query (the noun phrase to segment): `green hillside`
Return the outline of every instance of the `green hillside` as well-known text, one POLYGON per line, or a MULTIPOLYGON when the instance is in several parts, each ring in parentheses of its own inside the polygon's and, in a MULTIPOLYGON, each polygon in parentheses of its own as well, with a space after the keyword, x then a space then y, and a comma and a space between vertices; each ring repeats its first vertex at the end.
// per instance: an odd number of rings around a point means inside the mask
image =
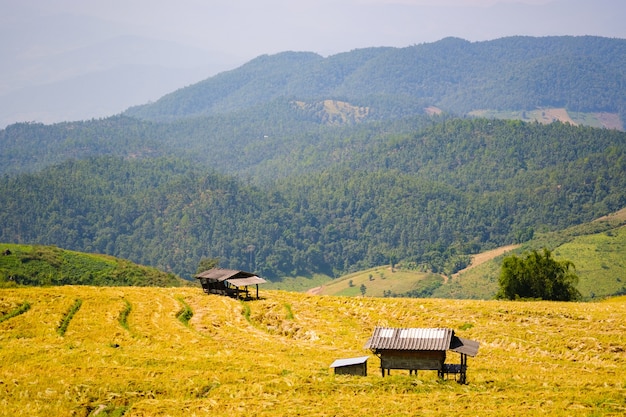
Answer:
POLYGON ((307 292, 311 294, 324 295, 380 297, 405 297, 422 298, 426 297, 464 299, 493 299, 498 289, 498 281, 503 257, 512 254, 522 254, 525 250, 546 248, 552 249, 556 258, 569 260, 573 262, 580 280, 577 287, 586 300, 626 294, 626 208, 607 217, 582 225, 555 232, 540 234, 534 239, 523 244, 500 248, 471 256, 471 262, 468 267, 456 273, 448 275, 439 275, 407 269, 401 263, 392 269, 389 265, 381 266, 344 275, 336 279, 319 280, 306 286, 303 281, 298 288, 289 281, 273 286, 276 288, 307 292))
MULTIPOLYGON (((485 415, 494 416, 618 416, 626 412, 626 387, 623 372, 626 356, 624 346, 625 298, 593 303, 571 303, 330 297, 261 290, 261 300, 246 302, 203 293, 200 288, 156 288, 64 286, 60 287, 4 289, 0 290, 0 403, 6 416, 206 416, 417 416, 485 415), (480 342, 477 356, 468 359, 467 384, 462 386, 452 379, 438 380, 436 371, 419 371, 416 376, 397 369, 382 378, 379 358, 363 348, 376 326, 405 327, 443 327, 453 329, 458 336, 480 342), (329 366, 335 359, 368 356, 366 377, 334 375, 329 366), (184 306, 191 318, 185 323, 176 317, 184 306)), ((448 352, 446 363, 459 363, 459 354, 448 352)))
MULTIPOLYGON (((202 257, 219 258, 223 267, 252 270, 269 279, 320 274, 336 277, 354 271, 399 261, 417 270, 450 275, 465 267, 471 254, 509 244, 524 242, 537 233, 558 230, 586 222, 626 206, 626 133, 557 123, 548 125, 497 120, 444 118, 425 127, 415 119, 329 130, 310 144, 307 136, 291 140, 293 155, 285 156, 289 147, 277 148, 272 157, 259 156, 257 169, 276 174, 274 180, 260 183, 223 174, 181 158, 125 158, 103 157, 70 161, 33 173, 0 177, 0 222, 0 241, 45 244, 91 253, 105 253, 190 278, 202 257)), ((269 140, 258 145, 260 156, 277 144, 269 140)), ((246 165, 243 159, 224 159, 233 166, 246 165)))
POLYGON ((32 286, 79 285, 102 286, 174 286, 189 285, 189 283, 171 274, 164 273, 154 268, 137 265, 129 261, 109 256, 83 253, 61 249, 53 246, 7 244, 3 242, 0 246, 0 287, 32 286))
MULTIPOLYGON (((578 287, 584 298, 589 299, 599 298, 626 293, 625 275, 626 271, 626 208, 614 214, 595 221, 556 232, 540 234, 534 239, 525 243, 518 248, 510 252, 520 254, 527 250, 545 247, 552 249, 556 258, 569 260, 573 262, 580 280, 578 287)), ((461 273, 449 282, 449 285, 440 287, 432 296, 440 297, 488 299, 493 297, 498 288, 498 278, 504 254, 461 273)))

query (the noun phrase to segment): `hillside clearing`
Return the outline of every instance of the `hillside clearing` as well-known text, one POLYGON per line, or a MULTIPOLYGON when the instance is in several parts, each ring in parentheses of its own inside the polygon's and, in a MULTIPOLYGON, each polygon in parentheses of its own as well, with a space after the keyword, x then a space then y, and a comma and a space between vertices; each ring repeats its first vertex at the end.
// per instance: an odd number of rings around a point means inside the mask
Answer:
MULTIPOLYGON (((0 289, 0 306, 7 311, 28 301, 31 309, 0 323, 0 399, 5 415, 93 415, 97 412, 128 416, 185 416, 194 415, 265 416, 298 415, 473 415, 620 415, 626 412, 626 394, 624 334, 626 330, 626 301, 623 297, 603 303, 570 303, 411 299, 388 299, 315 296, 277 291, 262 291, 262 300, 246 303, 218 296, 209 296, 194 288, 137 288, 56 287, 0 289), (328 366, 337 358, 367 355, 362 347, 376 325, 403 327, 447 327, 481 343, 479 355, 469 361, 469 385, 437 380, 435 372, 423 371, 416 377, 399 370, 382 379, 378 370, 378 358, 370 357, 367 377, 334 376, 328 366), (59 321, 77 298, 84 302, 71 321, 64 336, 55 333, 59 321), (186 326, 176 318, 181 298, 194 313, 186 326), (117 320, 128 302, 132 307, 127 317, 128 331, 117 320)), ((450 354, 449 362, 459 361, 455 354, 450 354)))
POLYGON ((612 129, 624 131, 624 124, 618 113, 593 113, 571 112, 564 108, 541 108, 533 110, 518 110, 512 111, 490 110, 484 109, 474 110, 468 113, 470 116, 500 119, 514 119, 529 122, 537 122, 547 124, 557 121, 564 123, 568 123, 575 126, 584 125, 599 128, 612 129))

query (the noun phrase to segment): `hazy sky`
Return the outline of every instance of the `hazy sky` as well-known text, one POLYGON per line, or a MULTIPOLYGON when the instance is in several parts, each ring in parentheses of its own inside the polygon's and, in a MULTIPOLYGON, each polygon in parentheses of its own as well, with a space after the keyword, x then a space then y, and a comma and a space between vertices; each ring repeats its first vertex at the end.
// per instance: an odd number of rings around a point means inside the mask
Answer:
POLYGON ((435 41, 448 36, 456 36, 472 41, 486 40, 513 35, 593 35, 626 38, 626 1, 622 0, 175 0, 0 0, 0 24, 12 19, 14 23, 22 20, 25 33, 15 32, 13 41, 18 42, 21 35, 45 42, 50 26, 36 23, 38 17, 65 23, 69 16, 89 18, 90 27, 65 26, 54 30, 73 34, 67 43, 86 41, 100 29, 100 34, 131 34, 173 41, 211 51, 221 51, 243 59, 250 59, 258 55, 288 50, 311 51, 326 55, 369 46, 404 46, 435 41), (30 18, 34 25, 26 24, 30 18))

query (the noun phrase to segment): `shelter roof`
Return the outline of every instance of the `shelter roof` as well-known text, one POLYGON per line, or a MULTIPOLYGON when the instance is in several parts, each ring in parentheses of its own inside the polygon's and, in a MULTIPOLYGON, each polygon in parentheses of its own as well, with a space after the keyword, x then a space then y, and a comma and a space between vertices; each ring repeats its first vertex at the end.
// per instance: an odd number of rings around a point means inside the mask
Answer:
POLYGON ((346 366, 356 365, 365 363, 369 358, 369 356, 363 356, 361 357, 339 359, 335 360, 330 366, 330 368, 334 368, 346 366))
POLYGON ((221 282, 229 279, 246 278, 255 276, 253 273, 237 270, 218 268, 214 268, 195 275, 195 278, 199 279, 203 278, 221 282))
POLYGON ((477 355, 479 347, 479 343, 476 341, 455 336, 453 336, 450 347, 450 350, 459 353, 468 355, 474 357, 477 355))
POLYGON ((376 327, 372 336, 367 342, 364 347, 365 349, 378 350, 410 350, 433 351, 442 351, 451 350, 463 354, 473 356, 477 355, 479 343, 472 340, 460 338, 454 335, 454 330, 446 328, 398 328, 376 327))
POLYGON ((365 349, 394 350, 425 350, 444 351, 448 349, 453 335, 453 330, 444 328, 398 328, 376 327, 372 337, 366 342, 365 349))
POLYGON ((252 277, 240 278, 230 278, 226 280, 226 281, 235 286, 239 287, 243 287, 251 285, 258 284, 266 283, 266 280, 261 278, 257 276, 250 276, 252 277))

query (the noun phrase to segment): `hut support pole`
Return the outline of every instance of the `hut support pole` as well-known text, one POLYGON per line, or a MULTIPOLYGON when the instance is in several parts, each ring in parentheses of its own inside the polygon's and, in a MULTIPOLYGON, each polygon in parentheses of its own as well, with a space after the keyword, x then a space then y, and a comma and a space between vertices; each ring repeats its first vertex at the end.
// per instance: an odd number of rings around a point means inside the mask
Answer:
POLYGON ((466 371, 467 355, 465 354, 461 354, 461 366, 459 382, 461 384, 465 384, 466 382, 466 371))

